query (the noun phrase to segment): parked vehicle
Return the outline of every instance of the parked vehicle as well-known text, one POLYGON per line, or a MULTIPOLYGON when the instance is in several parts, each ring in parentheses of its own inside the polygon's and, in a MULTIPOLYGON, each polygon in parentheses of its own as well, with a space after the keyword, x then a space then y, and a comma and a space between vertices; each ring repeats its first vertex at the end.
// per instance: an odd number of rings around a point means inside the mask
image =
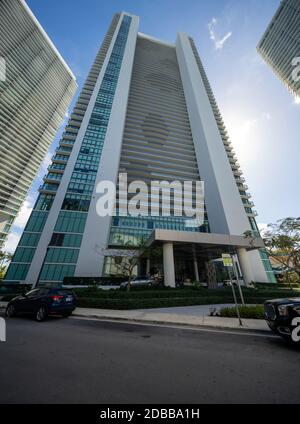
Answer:
POLYGON ((300 317, 300 298, 293 298, 289 299, 279 299, 266 301, 264 305, 265 314, 265 318, 271 330, 276 334, 278 334, 286 340, 293 343, 299 344, 300 342, 293 340, 292 334, 296 327, 293 324, 294 319, 300 317))
POLYGON ((13 317, 19 314, 27 314, 35 316, 37 321, 44 321, 49 315, 60 315, 64 317, 70 316, 76 307, 76 296, 70 289, 56 288, 36 288, 25 294, 16 297, 9 302, 6 309, 6 317, 13 317))
MULTIPOLYGON (((156 280, 150 277, 144 276, 140 276, 135 278, 131 281, 131 287, 157 287, 160 283, 156 280)), ((128 281, 121 283, 120 288, 122 289, 126 289, 129 283, 128 281)))

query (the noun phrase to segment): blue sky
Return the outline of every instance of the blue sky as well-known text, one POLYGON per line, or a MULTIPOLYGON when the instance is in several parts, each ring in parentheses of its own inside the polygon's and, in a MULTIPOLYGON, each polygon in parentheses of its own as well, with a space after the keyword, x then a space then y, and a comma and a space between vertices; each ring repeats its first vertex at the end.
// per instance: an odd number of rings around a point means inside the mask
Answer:
MULTIPOLYGON (((187 32, 194 38, 226 124, 259 215, 258 222, 263 225, 288 216, 298 216, 300 208, 299 184, 300 176, 299 156, 300 152, 300 105, 296 105, 291 95, 260 58, 256 51, 256 46, 279 4, 279 0, 114 0, 107 1, 101 0, 27 0, 28 4, 60 52, 75 74, 81 87, 105 34, 113 14, 118 11, 124 10, 140 16, 140 31, 171 42, 175 40, 177 31, 187 32)), ((6 247, 9 251, 13 251, 28 218, 40 184, 51 156, 49 153, 33 186, 9 237, 6 247)), ((54 151, 62 132, 61 128, 50 150, 50 154, 54 151)))

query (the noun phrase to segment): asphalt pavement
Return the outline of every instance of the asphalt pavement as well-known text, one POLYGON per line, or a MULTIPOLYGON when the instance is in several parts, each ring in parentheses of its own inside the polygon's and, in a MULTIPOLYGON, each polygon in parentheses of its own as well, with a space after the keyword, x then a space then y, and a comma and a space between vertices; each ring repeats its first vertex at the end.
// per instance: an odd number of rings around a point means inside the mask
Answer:
POLYGON ((279 338, 265 334, 237 333, 233 331, 201 329, 174 328, 155 325, 111 322, 74 318, 67 319, 53 318, 40 324, 30 318, 7 319, 7 342, 0 342, 0 403, 102 403, 116 404, 141 403, 146 404, 187 403, 191 404, 214 403, 300 403, 300 350, 287 345, 279 338))

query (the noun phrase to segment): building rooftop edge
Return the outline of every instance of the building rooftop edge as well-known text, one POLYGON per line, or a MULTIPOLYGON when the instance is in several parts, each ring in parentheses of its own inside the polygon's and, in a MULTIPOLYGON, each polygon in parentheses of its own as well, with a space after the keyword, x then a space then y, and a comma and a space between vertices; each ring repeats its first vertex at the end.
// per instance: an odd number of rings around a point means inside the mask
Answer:
POLYGON ((171 43, 157 38, 146 34, 141 32, 138 32, 138 36, 149 40, 152 41, 171 47, 175 47, 175 43, 171 43))
POLYGON ((74 80, 76 83, 76 78, 74 74, 66 62, 61 55, 48 35, 30 8, 25 1, 26 0, 21 0, 21 4, 25 9, 33 20, 36 25, 41 32, 47 42, 57 55, 65 67, 66 69, 74 80))

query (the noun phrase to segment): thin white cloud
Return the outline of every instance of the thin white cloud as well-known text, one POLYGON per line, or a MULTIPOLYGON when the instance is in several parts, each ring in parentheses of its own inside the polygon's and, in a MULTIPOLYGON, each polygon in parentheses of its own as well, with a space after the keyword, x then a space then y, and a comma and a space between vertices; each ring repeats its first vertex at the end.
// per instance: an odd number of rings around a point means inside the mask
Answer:
POLYGON ((41 176, 42 178, 43 175, 47 170, 52 161, 52 159, 53 153, 49 151, 46 155, 44 159, 40 168, 39 176, 41 176))
POLYGON ((231 31, 224 35, 222 38, 217 34, 215 29, 217 25, 217 21, 218 22, 216 18, 212 18, 211 22, 209 22, 208 26, 210 37, 210 38, 214 43, 214 44, 216 50, 221 50, 224 46, 225 42, 232 36, 232 32, 231 31))
POLYGON ((26 199, 22 206, 20 211, 14 223, 14 226, 19 228, 22 229, 24 228, 28 220, 34 205, 34 200, 30 198, 29 198, 27 199, 26 199))

